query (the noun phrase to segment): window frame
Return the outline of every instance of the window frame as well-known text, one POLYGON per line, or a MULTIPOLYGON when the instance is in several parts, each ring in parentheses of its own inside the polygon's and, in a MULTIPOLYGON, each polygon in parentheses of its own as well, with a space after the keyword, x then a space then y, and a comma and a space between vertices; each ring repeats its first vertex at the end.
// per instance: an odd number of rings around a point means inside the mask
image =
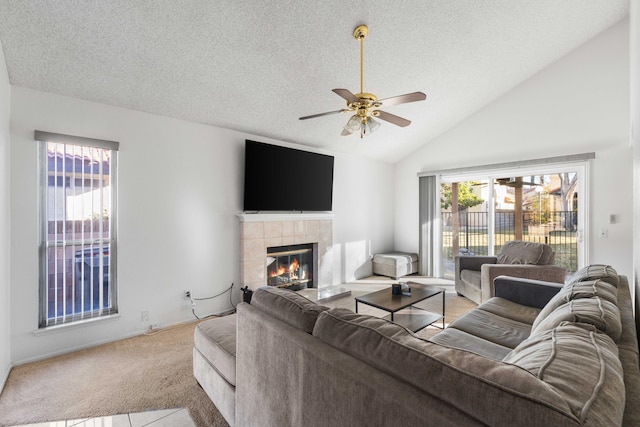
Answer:
MULTIPOLYGON (((578 216, 577 233, 577 269, 589 264, 589 217, 590 161, 596 158, 594 151, 578 154, 516 161, 486 165, 471 166, 444 170, 424 171, 417 173, 420 189, 418 193, 419 209, 419 246, 420 274, 436 277, 444 277, 444 262, 441 237, 442 215, 440 203, 441 196, 440 191, 442 181, 462 181, 488 179, 510 176, 521 176, 542 173, 550 169, 549 174, 557 173, 559 169, 576 169, 579 177, 579 186, 576 191, 581 195, 578 199, 578 211, 583 213, 578 216)), ((489 205, 493 207, 493 200, 489 200, 489 205)), ((489 217, 494 217, 492 212, 489 217)), ((493 246, 492 240, 489 247, 493 246)))
MULTIPOLYGON (((518 168, 507 168, 501 169, 497 168, 487 169, 483 171, 464 173, 439 174, 437 185, 437 200, 441 199, 440 186, 441 182, 461 182, 474 180, 485 181, 490 186, 488 204, 489 209, 488 220, 488 245, 489 255, 493 255, 495 224, 495 204, 493 199, 495 180, 500 177, 511 176, 548 175, 564 172, 575 172, 578 176, 578 184, 577 191, 580 196, 578 200, 578 211, 582 214, 578 215, 577 232, 577 261, 578 269, 588 264, 589 233, 584 231, 589 229, 589 211, 588 207, 589 185, 589 162, 585 160, 577 162, 557 163, 549 165, 540 165, 518 168)), ((444 257, 442 253, 442 245, 440 240, 437 256, 436 266, 438 266, 437 277, 443 277, 444 269, 443 265, 444 257)), ((438 203, 438 216, 441 216, 440 204, 438 203)), ((442 232, 440 228, 440 237, 442 232)))
MULTIPOLYGON (((83 322, 92 321, 118 314, 117 255, 117 223, 118 153, 119 143, 111 141, 45 132, 36 130, 34 136, 38 144, 39 204, 38 208, 39 218, 39 329, 43 329, 67 325, 76 325, 83 322), (86 240, 83 236, 80 241, 70 240, 50 240, 48 232, 49 186, 50 177, 48 167, 48 143, 56 143, 68 145, 103 149, 109 151, 109 186, 111 207, 108 220, 109 228, 109 236, 86 240), (109 305, 105 308, 101 303, 98 308, 84 309, 77 313, 72 309, 71 315, 65 312, 49 317, 48 299, 49 287, 48 279, 49 249, 53 247, 82 246, 85 251, 84 244, 90 244, 89 248, 109 246, 108 261, 108 289, 109 305)), ((104 255, 103 250, 99 249, 101 260, 99 270, 102 275, 107 267, 104 263, 104 255)), ((86 179, 83 171, 80 176, 75 176, 75 170, 72 175, 66 179, 86 179)), ((100 198, 106 187, 100 187, 100 198)), ((64 271, 62 275, 73 274, 77 273, 64 271)), ((54 183, 58 181, 59 177, 53 177, 54 183)), ((68 172, 62 171, 63 178, 68 172)), ((54 194, 57 188, 54 184, 54 194)), ((104 174, 101 168, 100 174, 104 174)))

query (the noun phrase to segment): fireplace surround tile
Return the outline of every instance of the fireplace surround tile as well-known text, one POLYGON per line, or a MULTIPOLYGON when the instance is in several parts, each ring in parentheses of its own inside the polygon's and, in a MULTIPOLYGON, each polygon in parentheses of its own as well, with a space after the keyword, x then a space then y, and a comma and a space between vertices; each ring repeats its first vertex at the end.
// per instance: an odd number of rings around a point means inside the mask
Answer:
POLYGON ((308 235, 312 236, 321 234, 320 233, 320 226, 319 221, 313 220, 309 221, 305 221, 305 234, 308 235))
POLYGON ((245 284, 254 284, 249 288, 255 289, 266 284, 266 262, 261 260, 262 261, 246 261, 241 263, 242 267, 241 272, 245 279, 245 284))
POLYGON ((297 244, 317 243, 318 253, 318 288, 330 286, 333 277, 331 255, 330 250, 332 246, 333 214, 240 214, 240 258, 241 262, 240 275, 242 285, 254 290, 259 287, 266 285, 266 255, 267 247, 292 245, 297 244))
POLYGON ((283 237, 271 237, 269 238, 265 238, 264 241, 264 249, 262 252, 262 254, 266 253, 266 248, 271 247, 283 246, 285 245, 283 242, 283 237))
POLYGON ((276 237, 282 237, 282 224, 284 224, 280 221, 275 221, 271 222, 265 222, 264 225, 264 236, 265 238, 276 237))
POLYGON ((282 236, 285 237, 289 237, 294 236, 294 223, 291 221, 284 221, 280 224, 282 224, 282 236))
POLYGON ((282 244, 283 246, 296 244, 295 243, 295 236, 291 235, 292 236, 283 236, 282 240, 282 244))
POLYGON ((306 228, 305 221, 299 220, 294 222, 294 235, 297 236, 304 236, 306 233, 306 228))
POLYGON ((241 260, 249 261, 252 260, 258 260, 262 259, 264 251, 265 243, 265 239, 261 238, 253 238, 249 239, 243 239, 241 242, 241 260))
POLYGON ((241 239, 264 238, 264 223, 260 222, 249 222, 242 225, 241 230, 241 239))

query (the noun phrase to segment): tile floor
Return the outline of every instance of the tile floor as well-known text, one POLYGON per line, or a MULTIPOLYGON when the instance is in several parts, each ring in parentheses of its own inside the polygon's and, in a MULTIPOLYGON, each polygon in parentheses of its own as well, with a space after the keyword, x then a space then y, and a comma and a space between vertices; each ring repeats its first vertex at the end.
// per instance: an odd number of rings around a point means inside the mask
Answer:
POLYGON ((187 409, 175 408, 177 409, 162 410, 101 417, 89 419, 58 421, 32 424, 10 427, 195 427, 187 409))

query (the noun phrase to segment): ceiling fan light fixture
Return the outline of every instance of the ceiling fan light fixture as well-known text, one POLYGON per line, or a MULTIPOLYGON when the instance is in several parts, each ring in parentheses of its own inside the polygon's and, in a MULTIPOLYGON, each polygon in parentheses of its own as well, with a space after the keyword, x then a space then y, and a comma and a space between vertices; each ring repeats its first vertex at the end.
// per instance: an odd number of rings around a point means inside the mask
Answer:
POLYGON ((372 117, 368 117, 366 121, 363 125, 364 129, 364 133, 366 134, 375 132, 380 126, 382 124, 377 120, 376 120, 372 117))
POLYGON ((378 129, 381 125, 379 121, 370 116, 363 116, 356 114, 351 117, 345 126, 344 130, 346 134, 350 134, 359 133, 361 138, 374 132, 378 129))
POLYGON ((362 124, 361 122, 361 118, 358 114, 354 114, 348 121, 344 127, 344 130, 348 132, 350 134, 358 132, 360 132, 362 124))

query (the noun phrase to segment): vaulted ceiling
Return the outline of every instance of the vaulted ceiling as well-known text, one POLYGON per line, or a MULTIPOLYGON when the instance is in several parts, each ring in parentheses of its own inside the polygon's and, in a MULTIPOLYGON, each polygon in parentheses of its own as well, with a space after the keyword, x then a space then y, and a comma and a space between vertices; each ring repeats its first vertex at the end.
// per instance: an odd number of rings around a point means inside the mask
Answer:
POLYGON ((350 152, 390 162, 399 160, 628 15, 630 0, 498 0, 316 1, 302 0, 272 1, 229 0, 113 0, 105 1, 69 0, 43 1, 1 0, 0 5, 0 35, 11 84, 72 97, 230 129, 339 152, 350 152), (357 25, 366 24, 370 32, 364 42, 364 90, 384 98, 416 91, 427 93, 426 101, 383 108, 413 122, 404 129, 385 122, 377 132, 361 139, 357 136, 339 136, 350 115, 339 114, 302 121, 298 117, 345 108, 345 101, 330 90, 337 87, 359 92, 359 45, 351 33, 357 25))

